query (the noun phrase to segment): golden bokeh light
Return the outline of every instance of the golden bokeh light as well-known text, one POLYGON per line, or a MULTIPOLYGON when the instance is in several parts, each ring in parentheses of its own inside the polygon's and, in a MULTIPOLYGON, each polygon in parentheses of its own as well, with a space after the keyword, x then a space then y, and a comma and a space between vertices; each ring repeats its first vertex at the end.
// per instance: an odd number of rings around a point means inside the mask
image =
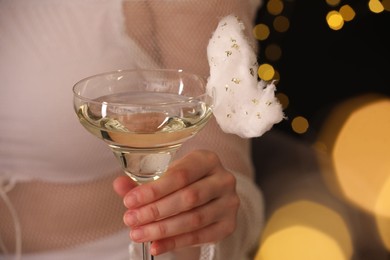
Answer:
POLYGON ((284 4, 282 0, 269 0, 267 4, 267 9, 270 14, 274 15, 278 15, 282 12, 284 8, 284 4))
POLYGON ((273 79, 275 74, 275 71, 272 65, 265 63, 263 64, 261 64, 258 69, 258 75, 261 79, 265 81, 269 81, 273 79))
POLYGON ((326 3, 331 6, 335 6, 339 5, 340 1, 341 0, 326 0, 326 3))
POLYGON ((352 7, 348 5, 345 5, 340 8, 339 12, 342 16, 344 20, 348 22, 353 20, 356 14, 352 7))
POLYGON ((272 79, 272 82, 273 80, 276 85, 278 83, 280 79, 280 75, 279 71, 274 68, 274 75, 272 79))
POLYGON ((343 27, 344 23, 344 20, 341 14, 337 11, 333 10, 334 11, 331 11, 327 14, 326 19, 328 25, 331 29, 335 30, 339 30, 343 27))
POLYGON ((265 56, 268 60, 273 61, 277 61, 281 58, 282 52, 282 51, 279 45, 275 44, 270 44, 265 47, 265 56))
MULTIPOLYGON (((386 249, 390 251, 390 195, 390 178, 388 178, 383 185, 382 189, 378 195, 377 204, 376 202, 375 208, 375 212, 377 212, 376 216, 375 214, 377 227, 378 228, 379 234, 386 249)), ((390 173, 390 168, 388 170, 390 173)))
POLYGON ((266 24, 260 23, 261 24, 257 24, 253 29, 253 34, 256 39, 260 41, 266 40, 269 37, 270 33, 269 27, 266 24))
POLYGON ((280 32, 282 33, 287 31, 289 29, 290 25, 289 19, 287 17, 283 16, 279 16, 275 17, 273 24, 275 31, 280 32))
POLYGON ((384 7, 380 1, 378 0, 369 0, 368 4, 369 10, 373 12, 374 13, 380 13, 384 11, 384 7))
POLYGON ((346 201, 372 214, 382 220, 382 227, 384 218, 390 226, 390 197, 388 189, 390 178, 390 98, 384 96, 373 94, 368 94, 349 99, 335 107, 332 112, 324 122, 317 141, 327 148, 320 149, 326 153, 329 159, 328 164, 323 164, 326 174, 324 177, 330 190, 334 192, 346 201))
POLYGON ((386 11, 390 11, 390 0, 383 0, 382 3, 383 6, 386 11))
POLYGON ((255 260, 279 260, 283 259, 294 260, 347 260, 351 259, 353 252, 353 247, 350 232, 343 218, 334 210, 323 205, 307 200, 300 200, 281 207, 272 214, 263 231, 260 246, 255 256, 255 260))
POLYGON ((283 110, 287 108, 289 104, 289 99, 287 95, 283 93, 277 93, 276 96, 282 106, 283 110))
POLYGON ((308 121, 305 117, 301 116, 296 116, 292 121, 291 126, 294 132, 300 134, 302 134, 308 131, 309 125, 308 121))

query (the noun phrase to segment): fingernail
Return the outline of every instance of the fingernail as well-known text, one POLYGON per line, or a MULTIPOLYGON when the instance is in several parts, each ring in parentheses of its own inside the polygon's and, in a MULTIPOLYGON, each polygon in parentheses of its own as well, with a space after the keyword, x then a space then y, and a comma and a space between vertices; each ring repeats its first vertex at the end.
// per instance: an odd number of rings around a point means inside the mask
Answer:
POLYGON ((138 229, 133 229, 130 233, 131 238, 134 240, 139 240, 143 238, 144 237, 144 233, 142 229, 140 228, 138 229))
POLYGON ((152 247, 150 250, 150 253, 155 256, 155 254, 156 256, 158 252, 157 249, 152 247))
POLYGON ((124 205, 128 208, 130 208, 136 206, 138 202, 137 197, 133 194, 129 194, 131 195, 127 195, 124 199, 124 205))
POLYGON ((132 211, 129 211, 125 213, 124 220, 125 224, 129 226, 134 226, 138 224, 139 223, 136 212, 132 211))

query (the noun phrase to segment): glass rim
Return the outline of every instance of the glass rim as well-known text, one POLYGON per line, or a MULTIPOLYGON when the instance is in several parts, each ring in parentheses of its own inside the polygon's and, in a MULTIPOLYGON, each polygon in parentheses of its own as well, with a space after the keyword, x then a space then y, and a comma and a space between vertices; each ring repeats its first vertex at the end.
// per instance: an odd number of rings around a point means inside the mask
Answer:
MULTIPOLYGON (((204 78, 197 74, 190 72, 185 71, 181 69, 147 68, 137 68, 133 69, 122 69, 107 71, 100 73, 94 74, 83 78, 78 81, 73 85, 72 89, 74 97, 75 97, 86 102, 94 103, 98 104, 105 103, 104 101, 98 101, 94 98, 86 97, 79 93, 80 88, 82 87, 82 83, 84 83, 90 80, 95 79, 101 77, 112 75, 118 75, 122 73, 128 74, 132 73, 141 72, 160 72, 175 73, 178 75, 185 75, 191 77, 200 83, 203 91, 203 93, 199 95, 189 96, 190 99, 199 99, 204 96, 212 97, 207 93, 206 86, 206 82, 204 78)), ((129 104, 117 102, 110 102, 111 105, 118 106, 129 106, 129 104)), ((185 101, 173 101, 171 102, 163 103, 166 105, 179 104, 185 101)), ((131 106, 144 106, 145 104, 140 103, 138 104, 131 104, 131 106)), ((160 106, 163 104, 156 104, 156 106, 160 106)), ((148 104, 148 106, 153 106, 153 104, 148 104)))

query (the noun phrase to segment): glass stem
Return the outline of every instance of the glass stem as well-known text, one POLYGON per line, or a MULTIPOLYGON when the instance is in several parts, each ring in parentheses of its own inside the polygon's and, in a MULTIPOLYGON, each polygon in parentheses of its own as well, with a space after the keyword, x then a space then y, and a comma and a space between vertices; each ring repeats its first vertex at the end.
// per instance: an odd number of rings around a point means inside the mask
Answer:
POLYGON ((154 260, 154 259, 153 255, 150 254, 150 250, 151 242, 146 242, 142 243, 142 248, 143 260, 154 260))

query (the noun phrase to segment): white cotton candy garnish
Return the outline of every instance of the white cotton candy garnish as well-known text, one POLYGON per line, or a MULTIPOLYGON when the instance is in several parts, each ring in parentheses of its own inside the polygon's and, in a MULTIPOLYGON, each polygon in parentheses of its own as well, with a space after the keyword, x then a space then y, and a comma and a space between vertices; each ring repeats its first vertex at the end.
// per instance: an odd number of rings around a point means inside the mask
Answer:
POLYGON ((209 42, 207 49, 208 59, 210 67, 210 76, 207 83, 207 91, 214 96, 215 103, 213 112, 219 125, 225 133, 229 133, 236 134, 244 138, 249 138, 261 136, 267 131, 271 129, 273 125, 280 122, 284 117, 281 105, 275 96, 275 84, 259 80, 257 74, 258 68, 257 57, 254 50, 247 41, 244 34, 244 25, 235 15, 230 15, 221 19, 216 30, 213 34, 209 42))

